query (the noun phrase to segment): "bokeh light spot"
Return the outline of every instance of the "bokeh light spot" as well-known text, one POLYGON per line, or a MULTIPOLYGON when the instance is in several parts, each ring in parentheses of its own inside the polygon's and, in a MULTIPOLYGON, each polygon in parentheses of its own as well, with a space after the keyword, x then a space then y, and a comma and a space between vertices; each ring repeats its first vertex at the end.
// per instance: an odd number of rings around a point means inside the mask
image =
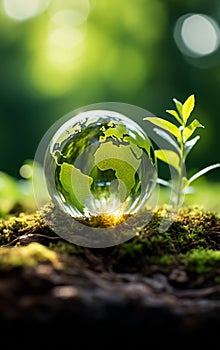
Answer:
MULTIPOLYGON (((89 14, 90 10, 90 1, 88 0, 53 0, 48 10, 50 15, 53 16, 60 12, 66 11, 73 10, 79 14, 80 14, 85 18, 87 18, 89 14)), ((74 16, 76 15, 75 13, 74 16)))
POLYGON ((188 48, 196 53, 200 55, 205 55, 215 51, 218 43, 218 36, 215 28, 211 20, 203 16, 199 15, 193 15, 186 19, 185 20, 182 27, 182 36, 185 43, 188 48))
POLYGON ((218 26, 216 22, 210 17, 206 15, 196 14, 187 14, 189 15, 182 16, 177 22, 174 34, 175 39, 177 45, 183 54, 187 56, 194 57, 200 57, 208 55, 214 53, 218 49, 219 43, 219 37, 220 35, 218 26))
POLYGON ((33 169, 31 165, 27 164, 23 164, 20 168, 19 171, 20 175, 24 178, 26 179, 31 178, 33 173, 33 169))
POLYGON ((86 21, 87 17, 88 17, 87 14, 75 9, 64 9, 60 11, 59 11, 52 16, 51 21, 59 25, 77 25, 81 24, 86 21))
POLYGON ((11 18, 16 20, 21 21, 28 19, 37 15, 46 9, 49 4, 51 0, 3 0, 3 3, 4 9, 7 15, 11 18))
POLYGON ((67 27, 63 26, 65 27, 60 27, 53 30, 49 37, 49 41, 56 46, 63 48, 71 48, 75 46, 80 44, 84 39, 84 35, 83 31, 78 28, 67 27))

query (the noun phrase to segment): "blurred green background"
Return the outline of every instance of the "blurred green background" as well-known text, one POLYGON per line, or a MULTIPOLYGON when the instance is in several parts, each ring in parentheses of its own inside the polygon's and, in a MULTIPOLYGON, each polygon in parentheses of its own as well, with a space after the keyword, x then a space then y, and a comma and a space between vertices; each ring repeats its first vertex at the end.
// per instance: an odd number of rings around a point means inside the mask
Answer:
MULTIPOLYGON (((122 102, 137 105, 161 117, 170 118, 164 110, 173 108, 172 98, 175 97, 183 102, 193 92, 196 99, 195 115, 206 128, 199 130, 201 139, 188 159, 189 174, 206 166, 220 161, 219 150, 219 129, 220 45, 220 4, 219 0, 137 0, 0 0, 0 171, 0 194, 1 208, 11 207, 13 203, 12 197, 21 197, 22 190, 26 199, 31 198, 30 187, 24 189, 24 181, 15 196, 14 179, 17 184, 31 176, 20 169, 23 163, 34 158, 37 147, 41 139, 50 126, 65 114, 82 106, 102 102, 122 102)), ((194 184, 197 189, 194 195, 188 196, 188 202, 203 204, 207 207, 220 211, 220 170, 216 169, 194 184)))

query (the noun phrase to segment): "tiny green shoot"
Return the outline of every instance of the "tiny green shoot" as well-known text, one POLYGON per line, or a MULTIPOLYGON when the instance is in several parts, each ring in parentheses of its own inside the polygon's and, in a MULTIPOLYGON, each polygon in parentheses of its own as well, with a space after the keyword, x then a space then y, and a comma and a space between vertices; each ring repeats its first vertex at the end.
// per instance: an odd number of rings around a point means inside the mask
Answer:
POLYGON ((173 167, 176 171, 177 176, 176 176, 175 180, 167 181, 159 178, 157 183, 170 187, 172 195, 172 203, 174 208, 177 209, 182 205, 183 201, 184 195, 189 192, 190 185, 197 179, 209 171, 220 167, 220 163, 218 163, 208 166, 197 172, 189 178, 187 177, 186 168, 186 160, 190 152, 200 138, 198 135, 191 138, 197 128, 204 128, 204 126, 196 119, 190 122, 189 120, 195 106, 195 97, 193 94, 188 97, 184 103, 182 103, 174 98, 173 101, 175 105, 175 110, 167 110, 165 111, 175 118, 176 122, 175 124, 162 118, 156 117, 147 117, 143 119, 155 125, 154 131, 171 145, 172 149, 159 149, 155 151, 155 154, 158 159, 173 167))

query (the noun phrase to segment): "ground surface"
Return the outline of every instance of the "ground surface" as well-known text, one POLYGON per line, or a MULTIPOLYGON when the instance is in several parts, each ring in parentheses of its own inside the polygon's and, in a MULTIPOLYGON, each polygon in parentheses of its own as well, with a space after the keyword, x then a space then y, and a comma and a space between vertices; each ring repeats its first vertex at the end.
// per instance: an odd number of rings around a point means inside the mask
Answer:
POLYGON ((0 325, 3 335, 11 335, 24 345, 30 345, 25 335, 30 334, 35 345, 44 345, 47 339, 51 346, 67 346, 78 343, 77 349, 94 346, 102 348, 110 348, 119 343, 128 348, 151 344, 150 348, 161 348, 166 345, 170 348, 183 348, 192 343, 201 348, 213 345, 217 341, 220 322, 220 220, 216 214, 196 208, 185 208, 167 232, 159 233, 157 229, 164 211, 159 210, 150 223, 143 227, 134 238, 118 246, 100 249, 85 248, 66 242, 50 230, 40 213, 18 215, 0 221, 0 325))

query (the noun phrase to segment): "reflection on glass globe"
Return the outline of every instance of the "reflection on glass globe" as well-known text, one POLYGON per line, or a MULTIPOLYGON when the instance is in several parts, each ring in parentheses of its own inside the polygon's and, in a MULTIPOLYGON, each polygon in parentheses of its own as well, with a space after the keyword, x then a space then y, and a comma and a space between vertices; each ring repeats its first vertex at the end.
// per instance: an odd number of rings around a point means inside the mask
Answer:
POLYGON ((156 163, 151 142, 141 127, 129 118, 120 113, 106 110, 93 110, 84 112, 72 117, 56 131, 47 149, 44 166, 48 191, 55 204, 59 206, 61 210, 75 218, 106 214, 118 215, 135 213, 146 204, 155 186, 156 180, 156 163))

